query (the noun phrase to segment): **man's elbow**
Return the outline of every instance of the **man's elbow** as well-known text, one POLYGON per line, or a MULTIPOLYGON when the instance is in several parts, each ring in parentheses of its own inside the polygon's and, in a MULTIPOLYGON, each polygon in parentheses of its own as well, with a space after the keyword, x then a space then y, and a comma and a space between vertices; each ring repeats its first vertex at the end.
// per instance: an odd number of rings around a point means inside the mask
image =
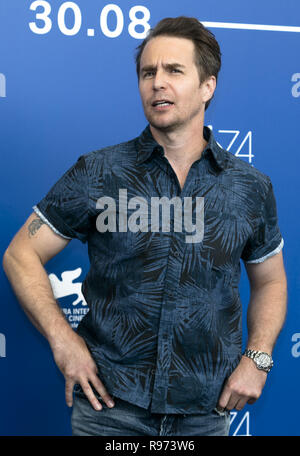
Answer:
POLYGON ((6 249, 2 258, 2 265, 5 272, 6 272, 6 268, 11 258, 11 249, 10 244, 6 249))
POLYGON ((13 240, 6 249, 3 256, 2 261, 3 270, 7 276, 17 267, 19 266, 26 269, 31 262, 37 259, 41 260, 33 249, 28 247, 28 245, 20 245, 20 243, 13 240))
POLYGON ((17 255, 14 248, 13 248, 12 244, 9 244, 4 253, 2 260, 2 267, 7 276, 10 268, 12 264, 17 261, 17 255))

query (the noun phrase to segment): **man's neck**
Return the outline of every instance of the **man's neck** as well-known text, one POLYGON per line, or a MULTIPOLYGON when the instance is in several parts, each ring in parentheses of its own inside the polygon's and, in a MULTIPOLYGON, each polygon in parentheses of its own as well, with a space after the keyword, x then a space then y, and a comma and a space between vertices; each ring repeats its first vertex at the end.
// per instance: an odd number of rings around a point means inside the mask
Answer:
POLYGON ((201 155, 207 144, 207 142, 203 136, 203 132, 204 120, 193 127, 192 126, 187 129, 179 129, 170 132, 166 132, 157 129, 150 124, 150 129, 154 138, 164 149, 166 158, 173 163, 183 167, 188 166, 201 157, 201 155))

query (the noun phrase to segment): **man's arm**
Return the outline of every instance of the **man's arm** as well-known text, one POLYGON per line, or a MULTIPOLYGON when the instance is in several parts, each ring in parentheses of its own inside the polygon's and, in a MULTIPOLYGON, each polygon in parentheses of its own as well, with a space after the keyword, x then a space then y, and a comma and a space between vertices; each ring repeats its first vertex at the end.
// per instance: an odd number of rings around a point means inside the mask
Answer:
POLYGON ((100 410, 102 407, 93 392, 89 383, 90 381, 106 403, 111 399, 102 383, 97 376, 97 367, 83 339, 74 331, 66 320, 61 309, 55 299, 49 279, 44 264, 66 247, 69 241, 53 232, 36 214, 32 213, 13 239, 5 252, 3 259, 3 268, 23 309, 31 321, 49 342, 55 361, 65 378, 66 382, 66 401, 68 406, 72 406, 73 387, 75 383, 80 383, 87 397, 95 409, 100 410))
MULTIPOLYGON (((257 350, 264 351, 271 355, 276 341, 285 320, 287 300, 287 282, 284 268, 282 251, 261 263, 245 264, 246 269, 250 284, 250 298, 247 315, 248 337, 247 348, 257 350)), ((218 408, 230 410, 234 408, 240 410, 244 407, 246 403, 252 404, 259 398, 266 381, 267 373, 257 368, 252 360, 243 356, 239 364, 228 379, 226 383, 219 399, 218 408)))

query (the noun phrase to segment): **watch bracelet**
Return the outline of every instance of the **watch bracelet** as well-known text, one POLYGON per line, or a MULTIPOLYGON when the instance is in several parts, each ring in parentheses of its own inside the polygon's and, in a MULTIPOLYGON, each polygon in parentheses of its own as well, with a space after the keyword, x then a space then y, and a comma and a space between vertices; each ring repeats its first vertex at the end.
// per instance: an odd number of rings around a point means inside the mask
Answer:
POLYGON ((255 356, 259 353, 265 353, 269 356, 271 360, 270 365, 268 368, 258 367, 256 363, 255 363, 257 368, 260 370, 262 370, 268 373, 270 371, 274 364, 272 357, 272 356, 265 352, 263 352, 259 350, 245 349, 243 355, 251 359, 255 362, 254 360, 255 356))

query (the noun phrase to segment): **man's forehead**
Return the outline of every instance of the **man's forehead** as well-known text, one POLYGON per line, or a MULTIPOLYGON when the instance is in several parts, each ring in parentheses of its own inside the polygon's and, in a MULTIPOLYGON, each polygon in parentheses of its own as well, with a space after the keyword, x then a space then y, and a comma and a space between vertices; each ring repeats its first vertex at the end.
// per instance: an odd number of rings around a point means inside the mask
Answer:
POLYGON ((156 65, 158 61, 167 64, 172 64, 185 65, 191 62, 194 57, 194 44, 191 40, 184 38, 164 36, 160 36, 151 39, 146 45, 141 56, 141 65, 156 65))

